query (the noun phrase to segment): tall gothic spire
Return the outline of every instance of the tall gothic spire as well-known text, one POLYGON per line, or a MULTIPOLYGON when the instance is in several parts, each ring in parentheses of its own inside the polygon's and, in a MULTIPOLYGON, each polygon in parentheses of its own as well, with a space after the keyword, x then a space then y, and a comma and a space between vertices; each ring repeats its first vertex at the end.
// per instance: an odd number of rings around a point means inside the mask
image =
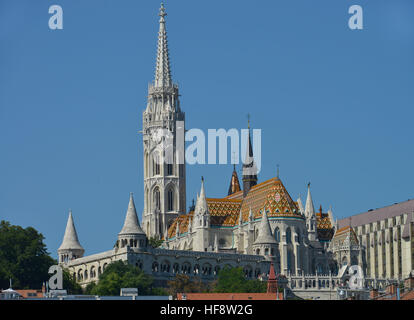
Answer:
POLYGON ((158 37, 158 45, 156 65, 155 78, 155 87, 170 87, 172 84, 169 56, 167 35, 165 23, 165 18, 166 14, 165 9, 162 2, 159 14, 160 18, 159 24, 160 22, 158 37))
POLYGON ((83 247, 80 244, 74 223, 72 213, 72 211, 69 211, 69 215, 65 231, 63 240, 61 245, 58 250, 58 251, 63 250, 70 250, 75 249, 84 251, 83 247))

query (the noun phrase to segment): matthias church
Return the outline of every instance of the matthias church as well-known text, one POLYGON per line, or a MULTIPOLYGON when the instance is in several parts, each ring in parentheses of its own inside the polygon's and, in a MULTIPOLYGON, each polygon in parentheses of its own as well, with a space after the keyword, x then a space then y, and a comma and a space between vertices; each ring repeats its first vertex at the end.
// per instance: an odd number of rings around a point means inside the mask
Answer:
POLYGON ((85 256, 75 228, 73 216, 70 212, 62 244, 58 250, 59 263, 68 270, 82 286, 97 280, 107 265, 113 261, 122 260, 139 267, 161 284, 174 278, 176 274, 186 274, 192 277, 199 277, 204 281, 214 280, 220 269, 227 267, 242 267, 248 279, 267 277, 272 262, 277 275, 294 275, 324 273, 337 273, 344 260, 362 265, 362 247, 349 241, 354 238, 351 231, 347 234, 341 232, 341 247, 331 247, 337 227, 330 208, 326 213, 321 209, 315 210, 309 183, 305 205, 300 198, 294 201, 278 175, 266 181, 259 181, 253 151, 250 134, 245 142, 248 146, 240 179, 235 168, 229 175, 229 192, 220 198, 210 198, 202 177, 195 203, 187 211, 186 204, 186 169, 184 160, 184 135, 179 133, 177 122, 185 127, 185 114, 180 103, 179 86, 172 81, 166 26, 166 10, 161 4, 160 13, 155 78, 148 88, 148 100, 142 119, 144 186, 142 224, 138 218, 133 195, 130 196, 124 224, 114 241, 114 248, 104 252, 85 256), (169 147, 172 161, 165 161, 165 152, 159 146, 159 131, 167 132, 171 138, 169 147), (149 243, 150 238, 163 240, 160 248, 153 248, 149 243))

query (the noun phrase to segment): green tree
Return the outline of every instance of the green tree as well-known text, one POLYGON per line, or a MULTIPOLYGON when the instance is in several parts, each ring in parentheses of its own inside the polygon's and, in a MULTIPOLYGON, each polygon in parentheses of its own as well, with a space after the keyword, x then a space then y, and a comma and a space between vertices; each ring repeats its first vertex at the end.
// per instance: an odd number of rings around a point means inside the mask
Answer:
POLYGON ((138 288, 139 295, 151 295, 152 293, 153 278, 150 276, 145 274, 142 270, 135 266, 125 263, 122 261, 117 261, 108 265, 104 271, 100 276, 97 284, 91 286, 84 291, 90 294, 104 296, 119 296, 121 288, 138 288))
POLYGON ((255 293, 266 292, 267 288, 267 283, 259 280, 250 280, 246 279, 242 267, 232 268, 226 267, 219 272, 217 281, 216 282, 213 291, 219 293, 255 293))
POLYGON ((200 279, 198 278, 191 280, 188 275, 181 274, 177 274, 174 280, 168 281, 168 290, 167 290, 169 294, 175 297, 177 293, 194 293, 209 292, 209 286, 202 283, 200 279))
POLYGON ((76 281, 73 277, 69 272, 68 270, 64 269, 63 270, 63 289, 67 290, 67 293, 70 294, 82 294, 83 292, 82 288, 81 287, 76 281))
POLYGON ((149 240, 148 244, 154 248, 157 248, 161 246, 163 242, 163 240, 157 239, 153 237, 152 236, 149 240))
POLYGON ((0 223, 0 288, 8 288, 10 277, 13 281, 13 288, 20 289, 40 289, 43 282, 48 281, 50 276, 48 273, 49 267, 58 263, 52 258, 51 258, 43 241, 44 236, 32 227, 23 228, 19 226, 15 226, 6 221, 2 220, 0 223))

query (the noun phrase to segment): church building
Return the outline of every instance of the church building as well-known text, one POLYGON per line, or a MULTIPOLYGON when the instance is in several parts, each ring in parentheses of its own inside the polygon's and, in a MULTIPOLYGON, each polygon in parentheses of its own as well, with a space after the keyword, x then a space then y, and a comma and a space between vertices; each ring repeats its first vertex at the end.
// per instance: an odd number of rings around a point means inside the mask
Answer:
POLYGON ((336 272, 339 265, 328 248, 334 233, 334 223, 331 208, 327 213, 315 212, 310 186, 308 185, 305 207, 300 199, 294 201, 278 175, 260 183, 254 157, 250 134, 250 124, 245 158, 242 170, 241 184, 235 167, 231 175, 228 193, 221 198, 210 198, 202 180, 195 204, 187 212, 186 207, 186 175, 184 153, 185 137, 179 132, 185 132, 185 116, 180 104, 179 86, 172 81, 166 27, 166 9, 161 4, 159 26, 155 78, 148 88, 148 102, 143 114, 143 129, 144 205, 141 225, 138 218, 133 197, 131 193, 124 223, 112 249, 106 252, 85 256, 77 235, 72 214, 70 213, 63 241, 58 251, 60 264, 69 270, 84 287, 90 282, 96 281, 107 265, 113 261, 122 260, 139 267, 162 284, 181 273, 199 277, 204 281, 213 281, 221 268, 242 266, 248 279, 267 276, 272 263, 277 274, 308 274, 336 272), (152 248, 149 243, 150 238, 163 240, 161 248, 152 248), (177 122, 184 127, 177 129, 177 122))

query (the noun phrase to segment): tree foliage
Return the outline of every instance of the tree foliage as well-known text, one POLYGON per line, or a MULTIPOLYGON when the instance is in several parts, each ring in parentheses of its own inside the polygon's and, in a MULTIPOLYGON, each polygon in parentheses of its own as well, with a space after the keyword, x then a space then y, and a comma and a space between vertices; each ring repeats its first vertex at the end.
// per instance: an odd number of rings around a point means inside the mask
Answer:
POLYGON ((153 237, 151 237, 148 242, 150 246, 154 247, 152 248, 157 248, 161 246, 163 242, 163 240, 157 239, 153 237))
POLYGON ((117 261, 108 265, 104 271, 100 276, 97 284, 89 284, 85 289, 85 294, 90 294, 104 296, 119 296, 121 288, 138 288, 139 295, 157 295, 166 293, 159 288, 153 288, 153 279, 151 276, 147 275, 138 267, 125 263, 122 261, 117 261))
POLYGON ((221 269, 218 275, 218 278, 213 289, 214 292, 221 293, 257 293, 266 292, 267 288, 267 283, 259 280, 252 280, 246 279, 243 271, 242 267, 232 268, 228 268, 221 269))
POLYGON ((177 274, 174 280, 168 281, 168 288, 167 290, 169 294, 175 297, 177 293, 191 293, 208 292, 210 287, 206 285, 201 282, 201 279, 198 278, 191 280, 189 276, 187 275, 181 274, 177 274))
POLYGON ((65 269, 63 269, 63 289, 67 290, 67 293, 70 294, 82 294, 83 292, 82 288, 81 287, 76 281, 70 273, 65 269))
POLYGON ((18 289, 40 289, 43 282, 48 281, 49 277, 48 271, 50 266, 58 263, 52 258, 51 258, 43 241, 44 236, 32 227, 23 228, 19 226, 15 226, 6 221, 2 220, 0 223, 0 288, 9 288, 9 279, 11 278, 13 282, 13 288, 18 289))

